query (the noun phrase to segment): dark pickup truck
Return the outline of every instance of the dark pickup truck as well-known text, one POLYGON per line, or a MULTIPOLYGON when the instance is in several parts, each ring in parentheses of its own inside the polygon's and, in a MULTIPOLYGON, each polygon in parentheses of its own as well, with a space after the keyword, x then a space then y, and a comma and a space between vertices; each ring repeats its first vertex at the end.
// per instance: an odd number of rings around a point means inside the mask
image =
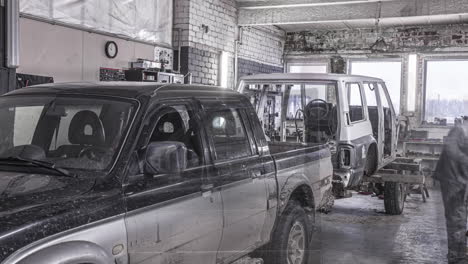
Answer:
POLYGON ((267 255, 268 263, 306 263, 307 249, 314 227, 315 212, 330 203, 333 168, 328 147, 320 144, 268 143, 255 111, 247 98, 233 91, 212 87, 132 83, 71 83, 29 87, 0 97, 0 246, 0 264, 48 264, 207 263, 229 263, 246 260, 251 252, 267 255))

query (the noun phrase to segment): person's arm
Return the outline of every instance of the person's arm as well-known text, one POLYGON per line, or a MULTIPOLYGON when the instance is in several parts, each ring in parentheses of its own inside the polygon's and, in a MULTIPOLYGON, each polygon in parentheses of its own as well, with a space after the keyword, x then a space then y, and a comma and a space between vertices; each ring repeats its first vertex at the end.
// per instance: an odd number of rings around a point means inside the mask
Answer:
POLYGON ((449 134, 446 139, 445 144, 445 151, 447 156, 451 159, 461 163, 466 164, 468 165, 468 155, 465 154, 460 148, 461 145, 464 144, 464 138, 465 136, 463 130, 460 128, 453 128, 449 133, 449 134))

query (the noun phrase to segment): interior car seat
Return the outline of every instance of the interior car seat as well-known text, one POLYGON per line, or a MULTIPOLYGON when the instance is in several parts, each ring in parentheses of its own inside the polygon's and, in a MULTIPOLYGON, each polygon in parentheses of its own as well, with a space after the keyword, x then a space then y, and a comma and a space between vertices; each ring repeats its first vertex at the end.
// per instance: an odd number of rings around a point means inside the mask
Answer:
POLYGON ((84 110, 76 114, 71 121, 68 134, 68 140, 73 145, 68 145, 60 146, 57 150, 57 156, 74 157, 78 157, 82 150, 88 147, 101 147, 105 145, 105 133, 103 125, 100 119, 97 114, 93 112, 88 110, 84 110))

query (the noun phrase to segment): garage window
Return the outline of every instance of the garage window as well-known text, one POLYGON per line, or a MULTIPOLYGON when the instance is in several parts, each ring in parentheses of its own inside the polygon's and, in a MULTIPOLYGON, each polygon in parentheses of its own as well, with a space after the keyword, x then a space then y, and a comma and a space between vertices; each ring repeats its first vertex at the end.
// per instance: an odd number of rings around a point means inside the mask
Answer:
POLYGON ((402 82, 402 65, 401 61, 374 61, 350 61, 350 74, 361 75, 383 79, 386 84, 396 112, 398 114, 400 107, 401 84, 402 82))
POLYGON ((468 91, 466 88, 466 76, 468 76, 468 60, 450 60, 438 61, 434 60, 426 62, 426 78, 425 82, 426 86, 425 115, 425 121, 429 123, 439 123, 437 119, 441 120, 446 119, 447 123, 454 124, 455 118, 468 115, 468 91))
POLYGON ((288 72, 293 73, 327 73, 328 71, 328 64, 324 63, 313 63, 311 64, 290 64, 288 68, 288 72))

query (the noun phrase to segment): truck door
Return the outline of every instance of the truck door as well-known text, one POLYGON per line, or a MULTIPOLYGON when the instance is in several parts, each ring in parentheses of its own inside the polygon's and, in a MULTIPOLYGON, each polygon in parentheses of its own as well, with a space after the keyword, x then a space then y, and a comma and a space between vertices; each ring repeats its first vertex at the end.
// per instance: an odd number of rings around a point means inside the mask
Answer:
POLYGON ((366 98, 366 102, 368 113, 369 120, 371 124, 372 128, 373 135, 377 143, 378 147, 378 151, 377 156, 379 165, 383 156, 384 146, 385 141, 384 126, 384 111, 381 103, 379 103, 378 92, 378 87, 377 83, 373 82, 364 83, 364 87, 366 98))
POLYGON ((266 218, 267 202, 267 195, 262 161, 254 144, 243 109, 235 106, 224 105, 224 108, 207 108, 205 124, 213 147, 212 152, 218 174, 215 185, 220 188, 223 202, 224 222, 223 234, 217 258, 219 263, 229 263, 262 243, 262 229, 266 218))
POLYGON ((383 149, 384 159, 387 160, 394 158, 396 156, 397 140, 396 122, 397 122, 394 108, 386 87, 384 83, 378 83, 378 91, 383 110, 384 116, 384 145, 383 149))
MULTIPOLYGON (((130 263, 145 263, 158 264, 181 263, 215 263, 217 250, 221 239, 223 218, 221 196, 220 192, 205 190, 203 179, 212 172, 212 167, 206 165, 206 161, 204 153, 206 148, 205 135, 198 116, 196 108, 190 101, 179 100, 178 102, 165 102, 157 105, 145 121, 140 140, 132 161, 128 175, 128 181, 124 188, 127 206, 127 213, 125 219, 128 235, 128 247, 130 263), (186 164, 180 172, 175 173, 162 170, 154 175, 144 174, 143 165, 148 162, 145 158, 145 146, 156 144, 174 144, 186 147, 186 157, 181 158, 180 164, 186 164)), ((161 163, 165 164, 174 158, 174 156, 161 154, 161 163)), ((154 154, 146 159, 157 159, 158 155, 154 154)))

